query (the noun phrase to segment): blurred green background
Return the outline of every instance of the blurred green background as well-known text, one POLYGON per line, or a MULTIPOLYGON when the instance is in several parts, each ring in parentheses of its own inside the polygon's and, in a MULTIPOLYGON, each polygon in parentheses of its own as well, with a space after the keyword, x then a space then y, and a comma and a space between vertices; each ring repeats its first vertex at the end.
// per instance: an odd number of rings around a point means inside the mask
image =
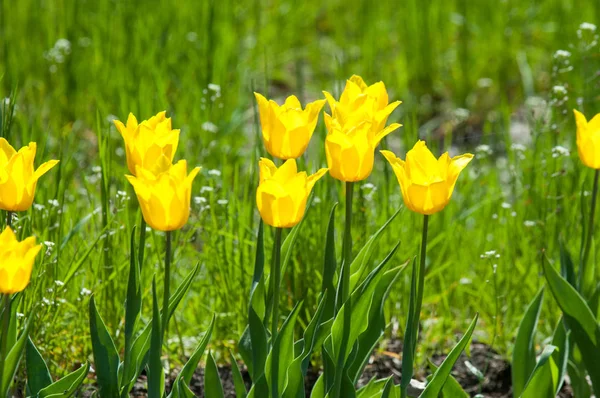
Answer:
MULTIPOLYGON (((593 173, 578 163, 572 107, 577 107, 590 117, 599 110, 600 50, 596 25, 600 23, 600 8, 596 0, 501 1, 497 0, 297 1, 255 0, 150 1, 0 0, 0 91, 3 134, 15 147, 38 141, 38 161, 60 157, 60 167, 39 182, 35 208, 18 217, 21 234, 33 233, 48 244, 44 258, 38 263, 21 312, 35 315, 33 339, 55 368, 66 370, 90 357, 86 303, 91 292, 97 296, 100 310, 112 331, 122 330, 130 232, 139 219, 135 195, 123 176, 127 172, 122 139, 111 122, 132 113, 144 120, 164 109, 182 133, 177 158, 186 158, 191 166, 204 166, 194 185, 191 222, 175 236, 175 281, 185 275, 197 261, 203 268, 172 325, 171 353, 175 363, 185 356, 213 315, 217 313, 216 348, 233 347, 244 327, 258 217, 254 204, 257 158, 264 155, 252 92, 257 91, 279 101, 294 93, 304 102, 322 97, 321 89, 340 94, 346 78, 358 73, 369 83, 384 80, 391 98, 404 101, 388 120, 405 125, 382 143, 402 157, 418 138, 426 139, 435 153, 472 151, 477 156, 460 178, 450 206, 431 219, 421 354, 444 351, 477 311, 482 315, 475 337, 510 356, 511 342, 526 305, 543 284, 540 269, 543 248, 551 261, 558 259, 559 240, 577 257, 593 173)), ((286 290, 281 305, 290 308, 298 299, 305 299, 304 320, 313 310, 320 282, 326 221, 333 204, 341 200, 342 184, 328 176, 319 183, 285 278, 286 290)), ((372 176, 357 187, 355 238, 356 249, 403 204, 396 180, 383 158, 378 155, 372 176)), ((421 219, 403 208, 382 240, 373 261, 380 260, 399 239, 403 243, 394 261, 401 263, 417 254, 421 219)), ((410 278, 407 271, 396 285, 388 305, 389 337, 402 337, 410 278)), ((162 266, 162 235, 153 232, 148 236, 147 262, 143 271, 146 313, 152 274, 162 266)), ((321 119, 301 167, 314 170, 325 165, 323 142, 326 132, 321 119)), ((539 328, 548 335, 559 317, 554 302, 547 299, 539 328)), ((338 239, 343 214, 338 210, 338 239)))

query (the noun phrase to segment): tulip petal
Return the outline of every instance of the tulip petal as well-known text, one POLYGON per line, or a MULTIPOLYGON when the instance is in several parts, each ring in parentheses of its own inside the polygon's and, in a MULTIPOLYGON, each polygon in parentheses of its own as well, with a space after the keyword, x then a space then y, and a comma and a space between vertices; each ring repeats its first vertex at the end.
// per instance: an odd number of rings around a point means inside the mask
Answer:
POLYGON ((59 160, 51 160, 46 162, 45 162, 38 167, 35 171, 33 178, 36 181, 43 175, 59 163, 59 160))
POLYGON ((381 141, 384 137, 388 135, 392 132, 401 127, 402 127, 402 125, 398 123, 393 123, 388 126, 384 129, 376 134, 373 143, 372 142, 373 147, 376 147, 381 141))
POLYGON ((285 101, 284 106, 285 108, 300 109, 301 111, 302 107, 301 104, 297 97, 294 95, 290 95, 292 96, 287 97, 285 101))

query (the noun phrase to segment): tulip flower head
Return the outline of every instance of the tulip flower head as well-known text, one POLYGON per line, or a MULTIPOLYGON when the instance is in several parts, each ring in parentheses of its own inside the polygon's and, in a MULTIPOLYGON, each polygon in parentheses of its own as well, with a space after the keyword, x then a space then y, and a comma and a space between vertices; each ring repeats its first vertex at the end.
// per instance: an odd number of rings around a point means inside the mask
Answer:
POLYGON ((374 162, 374 152, 376 147, 384 137, 401 126, 400 124, 394 123, 380 131, 375 132, 370 121, 363 121, 356 125, 341 125, 338 120, 333 118, 329 115, 325 113, 325 121, 328 132, 325 144, 327 161, 330 173, 333 177, 341 181, 352 182, 364 180, 371 174, 374 162))
POLYGON ((7 227, 0 235, 0 293, 7 294, 11 294, 19 292, 25 289, 29 282, 35 258, 41 249, 41 245, 35 245, 36 241, 35 237, 29 237, 19 243, 14 233, 10 227, 7 227))
POLYGON ((331 109, 332 115, 342 126, 351 125, 357 125, 363 121, 367 121, 371 122, 371 129, 376 133, 383 130, 389 116, 397 106, 401 104, 401 101, 396 101, 388 104, 389 98, 385 85, 381 81, 368 86, 361 77, 357 75, 353 75, 346 83, 346 85, 338 102, 329 92, 323 91, 331 109))
POLYGON ((426 146, 425 141, 418 141, 412 149, 406 154, 406 161, 401 160, 390 151, 382 150, 381 152, 391 164, 399 182, 405 205, 411 210, 420 214, 429 215, 440 211, 449 203, 459 174, 473 158, 472 154, 465 154, 451 158, 446 151, 438 160, 426 146))
POLYGON ((585 166, 595 169, 600 169, 600 114, 595 115, 588 123, 586 118, 581 112, 574 110, 577 128, 576 139, 579 157, 585 166))
POLYGON ((156 165, 168 164, 172 163, 178 145, 180 129, 172 129, 171 118, 166 118, 166 112, 163 111, 152 117, 139 123, 136 118, 131 112, 129 115, 125 126, 119 119, 114 121, 116 127, 122 136, 125 142, 127 162, 130 173, 137 176, 137 166, 157 174, 161 171, 156 169, 156 165))
POLYGON ((33 202, 38 179, 47 172, 59 162, 58 160, 51 160, 44 163, 34 171, 34 162, 37 146, 35 142, 31 142, 28 146, 22 147, 18 152, 10 145, 6 139, 0 137, 0 209, 11 211, 24 211, 30 208, 33 202))
POLYGON ((179 229, 186 223, 189 217, 192 182, 200 170, 200 166, 195 168, 187 175, 187 164, 185 160, 181 160, 157 175, 137 165, 137 176, 126 175, 126 179, 133 185, 146 223, 156 230, 165 231, 171 231, 179 229))
POLYGON ((278 169, 271 160, 262 157, 259 162, 260 180, 256 195, 257 206, 264 222, 274 227, 285 228, 290 228, 299 223, 304 215, 308 197, 315 183, 328 171, 325 167, 308 177, 306 172, 298 172, 295 159, 289 159, 278 169))
POLYGON ((296 96, 293 95, 288 97, 283 105, 278 105, 274 100, 268 100, 259 93, 254 93, 258 103, 263 141, 266 148, 271 156, 285 160, 299 157, 305 152, 316 126, 318 119, 318 115, 326 100, 318 100, 307 104, 304 110, 296 96))

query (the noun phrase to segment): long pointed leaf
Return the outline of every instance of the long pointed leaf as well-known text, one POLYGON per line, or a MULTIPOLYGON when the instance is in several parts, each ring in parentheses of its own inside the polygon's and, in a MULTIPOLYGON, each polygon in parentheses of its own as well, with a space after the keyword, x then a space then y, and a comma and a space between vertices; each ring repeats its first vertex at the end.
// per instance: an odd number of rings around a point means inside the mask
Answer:
POLYGON ((89 304, 90 330, 92 343, 92 348, 95 364, 96 375, 99 388, 100 397, 105 398, 113 398, 119 396, 119 382, 118 378, 119 356, 115 345, 96 307, 94 296, 91 296, 89 304))

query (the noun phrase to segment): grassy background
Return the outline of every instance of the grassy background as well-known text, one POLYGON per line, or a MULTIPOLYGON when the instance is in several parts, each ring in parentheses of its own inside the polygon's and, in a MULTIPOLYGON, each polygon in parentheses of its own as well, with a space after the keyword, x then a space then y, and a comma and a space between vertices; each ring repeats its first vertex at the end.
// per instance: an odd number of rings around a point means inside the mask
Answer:
MULTIPOLYGON (((600 57, 596 34, 578 27, 584 22, 600 24, 600 9, 595 0, 499 1, 438 0, 366 1, 362 0, 254 1, 82 1, 0 0, 0 97, 13 97, 2 105, 3 135, 16 146, 38 141, 38 161, 61 158, 60 166, 39 183, 35 208, 18 216, 19 231, 52 243, 37 265, 21 312, 35 315, 33 338, 58 373, 91 356, 88 335, 87 304, 90 291, 98 297, 99 309, 115 334, 122 330, 130 232, 139 219, 135 194, 123 176, 127 172, 122 140, 111 123, 114 118, 125 120, 129 111, 144 119, 164 109, 182 131, 177 157, 204 168, 194 185, 192 215, 186 228, 175 235, 175 281, 179 280, 199 261, 203 268, 171 326, 173 361, 182 358, 216 312, 218 319, 213 346, 233 347, 244 326, 258 216, 254 203, 257 158, 266 154, 260 141, 252 90, 280 100, 293 93, 305 101, 321 97, 321 89, 340 94, 345 79, 356 73, 370 83, 383 79, 392 98, 404 101, 389 119, 405 125, 382 143, 402 157, 420 136, 437 152, 475 152, 476 158, 460 178, 450 206, 431 219, 421 354, 445 350, 476 312, 482 314, 476 337, 510 356, 511 342, 525 307, 543 283, 540 273, 543 248, 551 260, 558 259, 558 241, 563 240, 576 260, 589 197, 592 173, 578 162, 572 108, 576 106, 590 117, 598 110, 600 57), (557 144, 571 150, 569 155, 560 155, 557 144), (571 56, 554 55, 559 50, 568 50, 571 56), (15 114, 8 130, 12 106, 15 114)), ((328 176, 319 182, 285 279, 287 288, 282 306, 306 299, 304 320, 313 309, 320 281, 326 221, 332 205, 341 200, 342 184, 328 176)), ((403 204, 394 174, 379 155, 372 176, 356 188, 354 237, 356 249, 403 204)), ((417 254, 421 219, 403 208, 382 240, 374 261, 382 258, 397 240, 403 243, 394 261, 403 262, 417 254)), ((408 298, 408 271, 397 284, 389 302, 390 335, 401 337, 408 298)), ((150 232, 143 275, 147 282, 162 267, 162 234, 150 232)), ((321 120, 302 165, 311 171, 325 165, 323 144, 325 129, 321 120)), ((547 337, 558 317, 554 302, 546 300, 539 339, 547 337)), ((338 209, 338 239, 343 213, 338 209)), ((145 288, 147 311, 150 285, 145 288)))

